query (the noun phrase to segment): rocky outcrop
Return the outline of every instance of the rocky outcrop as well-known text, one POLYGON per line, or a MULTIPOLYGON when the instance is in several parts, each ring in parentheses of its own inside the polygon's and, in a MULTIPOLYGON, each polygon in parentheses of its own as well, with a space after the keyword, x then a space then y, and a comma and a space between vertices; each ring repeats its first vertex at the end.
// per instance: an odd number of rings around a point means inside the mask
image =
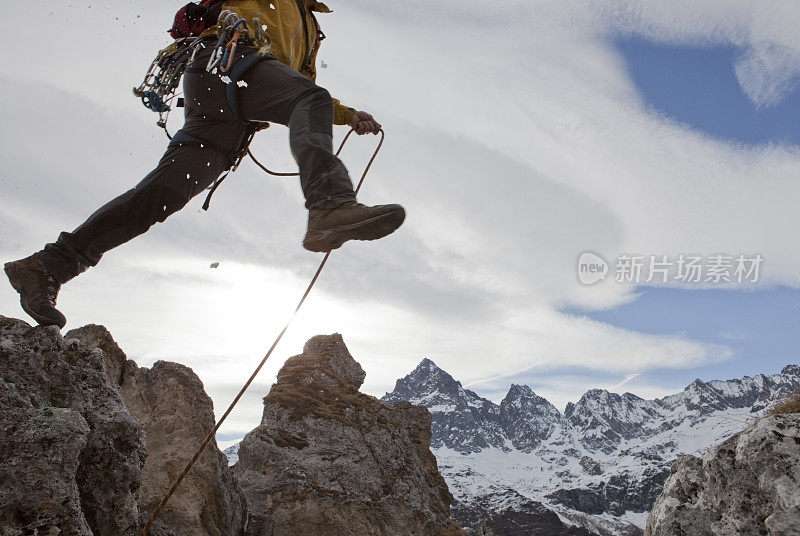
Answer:
POLYGON ((697 536, 727 536, 733 534, 784 536, 800 536, 800 414, 768 416, 717 446, 702 457, 684 456, 673 464, 670 476, 648 519, 646 536, 670 536, 678 534, 697 536))
POLYGON ((69 535, 74 536, 113 535, 134 536, 138 527, 139 511, 136 498, 141 479, 141 469, 146 456, 144 433, 135 416, 126 408, 118 388, 110 381, 105 372, 102 352, 88 349, 76 341, 65 341, 56 328, 31 327, 23 321, 0 316, 0 464, 0 533, 4 536, 39 535, 69 535))
POLYGON ((450 494, 430 450, 431 419, 427 409, 404 402, 392 407, 358 391, 366 375, 349 353, 340 335, 313 337, 306 345, 302 354, 290 358, 279 373, 277 382, 265 398, 262 424, 245 437, 238 452, 239 460, 234 469, 247 498, 249 513, 247 536, 386 536, 399 534, 422 536, 454 536, 464 534, 449 518, 450 494))
MULTIPOLYGON (((187 367, 159 361, 152 369, 140 368, 127 358, 104 327, 92 325, 69 332, 63 338, 56 328, 31 327, 23 321, 0 316, 0 521, 1 536, 93 536, 134 536, 214 423, 213 407, 198 377, 187 367)), ((189 534, 200 536, 239 536, 244 522, 244 499, 221 452, 212 441, 151 529, 152 536, 189 534)))
POLYGON ((669 470, 648 470, 638 479, 629 478, 624 475, 613 475, 606 481, 584 488, 572 488, 558 490, 546 496, 556 503, 576 511, 596 515, 607 513, 616 516, 623 516, 626 511, 647 512, 663 489, 663 485, 669 473, 669 470))
POLYGON ((505 507, 498 509, 491 506, 492 497, 479 497, 468 505, 457 503, 453 506, 454 516, 465 526, 470 526, 472 535, 503 536, 529 535, 564 536, 594 536, 591 532, 582 527, 572 526, 563 523, 559 516, 547 508, 541 503, 529 500, 512 492, 508 495, 505 507))
MULTIPOLYGON (((191 369, 179 364, 161 361, 155 363, 152 368, 141 368, 128 359, 103 326, 90 325, 67 333, 64 338, 78 340, 87 348, 101 349, 106 372, 118 383, 125 405, 138 420, 146 435, 149 455, 142 470, 139 503, 142 524, 146 521, 215 423, 213 405, 200 380, 191 369)), ((195 463, 150 530, 152 536, 190 534, 197 536, 239 535, 244 523, 245 501, 224 456, 213 439, 195 463)))
MULTIPOLYGON (((161 361, 146 369, 129 360, 104 327, 91 324, 62 336, 56 328, 32 327, 23 321, 0 316, 0 536, 137 536, 145 522, 215 422, 212 403, 198 377, 186 366, 161 361)), ((311 338, 302 354, 289 360, 266 399, 263 421, 242 444, 235 474, 212 440, 150 529, 151 536, 349 536, 395 535, 456 536, 465 534, 448 518, 451 497, 430 450, 431 416, 425 408, 402 402, 393 408, 357 391, 366 375, 347 350, 340 335, 311 338)))
POLYGON ((500 421, 507 436, 511 441, 515 449, 528 453, 532 452, 544 442, 564 432, 565 425, 562 415, 550 402, 534 393, 528 386, 512 385, 506 396, 500 403, 500 421))

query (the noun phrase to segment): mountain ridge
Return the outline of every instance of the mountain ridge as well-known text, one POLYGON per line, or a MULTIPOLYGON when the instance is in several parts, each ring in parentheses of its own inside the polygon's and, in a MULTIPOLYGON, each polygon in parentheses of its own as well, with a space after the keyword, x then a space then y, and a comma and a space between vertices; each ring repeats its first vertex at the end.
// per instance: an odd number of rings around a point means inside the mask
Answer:
POLYGON ((456 520, 468 526, 479 519, 491 523, 510 507, 525 511, 525 501, 539 502, 558 514, 562 521, 589 529, 595 534, 624 535, 642 534, 648 512, 668 475, 671 461, 680 455, 697 453, 737 432, 779 399, 800 388, 800 366, 788 363, 779 374, 761 374, 729 380, 694 381, 677 393, 649 400, 628 392, 620 394, 604 389, 590 389, 576 402, 567 404, 563 413, 527 386, 512 384, 499 404, 482 397, 426 358, 409 374, 396 382, 395 389, 380 399, 387 403, 407 401, 428 407, 432 415, 432 448, 457 502, 454 508, 456 520))

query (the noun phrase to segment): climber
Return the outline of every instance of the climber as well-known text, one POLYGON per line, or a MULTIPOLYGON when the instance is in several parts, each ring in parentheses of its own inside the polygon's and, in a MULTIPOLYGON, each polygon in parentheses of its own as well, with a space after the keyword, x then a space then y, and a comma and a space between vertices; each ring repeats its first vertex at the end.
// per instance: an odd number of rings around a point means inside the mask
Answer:
MULTIPOLYGON (((369 113, 346 107, 314 82, 317 51, 324 36, 313 13, 330 13, 330 8, 314 0, 204 0, 200 6, 191 3, 188 7, 206 10, 208 5, 240 15, 259 38, 237 43, 236 62, 255 53, 260 56, 242 75, 236 90, 236 106, 225 95, 230 80, 206 69, 218 39, 219 25, 211 25, 199 35, 199 45, 184 74, 185 122, 180 139, 172 141, 155 169, 134 187, 104 205, 73 231, 60 233, 57 240, 27 258, 6 263, 4 269, 14 289, 19 293, 22 309, 40 324, 64 327, 67 318, 55 307, 60 286, 98 263, 104 253, 136 237, 185 206, 189 200, 210 186, 231 165, 232 155, 240 151, 253 123, 273 122, 289 126, 290 148, 299 168, 300 182, 308 212, 307 232, 302 245, 310 251, 323 252, 338 248, 347 240, 376 240, 393 232, 404 222, 405 212, 399 204, 368 206, 357 203, 351 179, 343 163, 332 153, 332 124, 349 125, 358 134, 378 133, 382 127, 369 113)), ((177 15, 172 34, 179 30, 177 15)))

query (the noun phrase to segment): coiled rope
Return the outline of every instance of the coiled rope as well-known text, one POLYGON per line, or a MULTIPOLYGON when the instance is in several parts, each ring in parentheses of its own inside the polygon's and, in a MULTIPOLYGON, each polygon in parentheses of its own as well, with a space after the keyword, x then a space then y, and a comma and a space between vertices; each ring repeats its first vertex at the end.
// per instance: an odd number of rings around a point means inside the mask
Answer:
MULTIPOLYGON (((207 435, 191 459, 159 503, 141 532, 142 536, 148 536, 152 525, 206 447, 215 436, 218 430, 257 376, 291 325, 321 274, 332 252, 328 251, 325 255, 291 316, 259 364, 213 428, 207 435)), ((373 163, 382 147, 385 137, 385 133, 381 128, 379 142, 372 156, 367 164, 355 190, 355 194, 358 194, 373 163)), ((354 131, 351 127, 335 154, 339 156, 346 142, 354 131)), ((253 158, 256 163, 263 168, 261 164, 253 158)), ((285 176, 290 174, 281 174, 285 176)))

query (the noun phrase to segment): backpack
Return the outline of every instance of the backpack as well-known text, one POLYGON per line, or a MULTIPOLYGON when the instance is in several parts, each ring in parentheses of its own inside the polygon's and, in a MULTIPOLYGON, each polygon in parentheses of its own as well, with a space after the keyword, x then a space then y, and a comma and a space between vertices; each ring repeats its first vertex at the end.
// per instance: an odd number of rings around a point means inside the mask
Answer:
POLYGON ((198 3, 190 2, 182 8, 176 13, 173 26, 169 31, 170 35, 175 39, 179 39, 189 37, 197 37, 206 29, 216 24, 221 11, 224 0, 203 0, 198 3))

